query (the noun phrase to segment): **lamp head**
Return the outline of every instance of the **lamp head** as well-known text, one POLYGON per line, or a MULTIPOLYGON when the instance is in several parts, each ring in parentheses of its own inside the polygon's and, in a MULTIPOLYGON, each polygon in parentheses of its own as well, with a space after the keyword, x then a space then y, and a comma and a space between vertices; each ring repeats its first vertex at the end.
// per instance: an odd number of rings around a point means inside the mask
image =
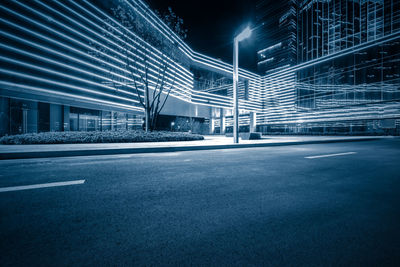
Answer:
POLYGON ((236 36, 237 41, 239 42, 250 37, 252 33, 252 31, 248 25, 240 34, 236 36))

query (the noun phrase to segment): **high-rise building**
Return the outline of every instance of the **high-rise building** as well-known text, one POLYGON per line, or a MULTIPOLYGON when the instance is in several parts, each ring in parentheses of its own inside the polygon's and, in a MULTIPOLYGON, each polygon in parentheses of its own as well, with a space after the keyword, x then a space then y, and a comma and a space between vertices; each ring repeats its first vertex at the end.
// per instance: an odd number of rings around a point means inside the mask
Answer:
POLYGON ((296 6, 297 0, 280 1, 266 0, 261 0, 256 3, 257 23, 258 27, 257 29, 258 39, 257 58, 258 70, 260 74, 264 74, 268 71, 285 66, 293 66, 296 62, 296 6))
POLYGON ((304 62, 337 52, 367 42, 372 41, 399 31, 400 27, 400 0, 303 0, 298 3, 297 38, 298 43, 297 52, 297 57, 298 63, 304 62))
POLYGON ((257 7, 259 14, 262 14, 261 21, 266 23, 259 41, 263 45, 267 43, 266 48, 259 50, 259 67, 263 75, 263 112, 260 116, 259 129, 264 132, 310 133, 317 134, 332 133, 351 134, 363 132, 376 133, 393 133, 399 128, 400 94, 400 0, 301 0, 296 3, 287 2, 260 1, 257 7), (296 15, 294 24, 296 34, 294 39, 296 43, 294 64, 272 64, 276 58, 282 58, 284 47, 280 40, 291 40, 292 31, 284 31, 277 23, 276 17, 285 18, 284 13, 296 15), (284 6, 288 3, 292 6, 284 6))
POLYGON ((299 69, 296 73, 296 109, 307 114, 323 113, 338 114, 337 119, 322 120, 311 122, 307 128, 332 129, 347 132, 356 129, 363 129, 368 132, 378 128, 387 129, 395 127, 395 115, 387 113, 391 108, 398 109, 400 97, 399 85, 400 17, 400 0, 304 0, 298 4, 298 45, 297 49, 299 69), (340 119, 340 114, 351 114, 345 119, 340 119))

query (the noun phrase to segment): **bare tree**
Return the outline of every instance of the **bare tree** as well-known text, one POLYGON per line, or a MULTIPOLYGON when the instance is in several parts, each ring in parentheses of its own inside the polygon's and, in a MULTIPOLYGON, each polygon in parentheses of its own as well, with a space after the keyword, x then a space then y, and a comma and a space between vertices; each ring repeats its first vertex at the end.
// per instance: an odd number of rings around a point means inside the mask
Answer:
MULTIPOLYGON (((98 57, 112 57, 111 60, 103 61, 103 67, 108 69, 108 79, 103 82, 112 87, 117 91, 122 88, 136 93, 139 104, 144 108, 145 122, 145 130, 150 131, 156 129, 157 118, 164 107, 170 94, 172 89, 176 86, 176 73, 173 69, 174 62, 179 62, 179 53, 178 44, 162 33, 137 13, 133 8, 123 1, 119 1, 117 5, 110 10, 114 18, 104 20, 103 30, 103 34, 108 40, 107 44, 90 43, 93 48, 92 54, 98 57), (121 62, 115 65, 115 61, 121 62), (114 64, 109 63, 114 60, 114 64)), ((174 13, 170 7, 167 12, 162 15, 156 11, 157 16, 183 39, 186 37, 186 31, 183 27, 183 20, 174 13)))

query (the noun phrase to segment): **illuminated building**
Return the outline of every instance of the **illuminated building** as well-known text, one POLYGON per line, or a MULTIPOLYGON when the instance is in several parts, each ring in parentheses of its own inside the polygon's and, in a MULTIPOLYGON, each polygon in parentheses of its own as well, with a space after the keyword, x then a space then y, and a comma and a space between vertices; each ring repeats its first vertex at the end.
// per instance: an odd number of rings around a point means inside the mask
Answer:
POLYGON ((399 18, 400 14, 399 7, 399 1, 395 0, 332 0, 328 1, 324 0, 301 0, 298 6, 298 63, 303 62, 341 51, 341 50, 378 39, 391 34, 399 29, 399 18))
MULTIPOLYGON (((123 87, 117 89, 110 85, 110 68, 116 76, 125 77, 129 76, 122 63, 120 54, 121 42, 116 36, 105 36, 103 32, 104 22, 111 21, 117 23, 111 14, 108 2, 94 4, 89 1, 58 2, 54 1, 5 1, 0 6, 3 15, 0 22, 1 45, 0 88, 0 135, 44 131, 95 130, 104 130, 134 128, 141 128, 143 112, 139 105, 136 93, 123 87), (93 44, 108 50, 100 56, 94 56, 93 44)), ((173 117, 180 116, 201 119, 209 118, 211 106, 229 107, 229 97, 214 97, 211 93, 194 91, 193 85, 194 81, 189 65, 178 62, 169 62, 170 66, 166 76, 176 73, 176 81, 170 97, 163 111, 163 115, 173 117)), ((221 63, 193 51, 168 29, 142 1, 126 1, 126 5, 144 20, 171 41, 179 43, 179 49, 192 64, 200 67, 212 65, 221 72, 227 72, 229 65, 221 63)), ((159 65, 160 52, 148 43, 138 41, 133 32, 128 42, 140 53, 146 49, 152 52, 150 76, 159 65)))
MULTIPOLYGON (((295 7, 297 16, 295 36, 290 35, 290 46, 275 40, 259 50, 267 57, 286 58, 289 63, 283 61, 260 75, 239 69, 239 123, 242 131, 260 131, 266 133, 305 133, 318 134, 341 133, 400 134, 400 68, 399 0, 365 1, 310 0, 299 3, 289 1, 291 7, 295 7), (316 7, 327 7, 340 2, 354 7, 360 2, 361 14, 369 14, 360 30, 349 30, 348 18, 339 21, 333 26, 323 27, 303 18, 316 16, 325 23, 324 17, 320 17, 316 7), (348 35, 339 35, 335 32, 328 38, 324 38, 325 32, 336 31, 337 26, 348 35), (277 52, 289 46, 290 59, 277 52), (302 29, 310 29, 311 25, 317 28, 305 37, 302 29), (316 41, 317 47, 304 42, 307 38, 316 41), (386 14, 380 19, 380 13, 386 14)), ((129 89, 132 85, 110 86, 110 68, 114 76, 127 80, 129 75, 120 54, 122 41, 118 36, 104 35, 104 22, 118 23, 111 14, 110 9, 115 1, 18 1, 0 2, 1 16, 0 21, 0 135, 42 131, 101 130, 141 128, 143 113, 136 93, 129 89), (107 52, 94 56, 93 44, 107 52)), ((165 120, 177 118, 194 118, 207 127, 210 133, 224 133, 232 130, 232 65, 194 51, 175 34, 140 0, 123 0, 138 16, 172 43, 177 44, 180 55, 180 61, 168 59, 169 67, 167 78, 176 77, 176 82, 162 114, 165 120)), ((132 32, 127 36, 129 45, 140 55, 147 51, 152 52, 150 73, 155 73, 160 66, 161 52, 132 32)), ((293 26, 293 10, 289 9, 279 17, 282 27, 293 26)), ((348 9, 333 9, 336 18, 339 11, 348 9)), ((357 16, 352 16, 351 21, 357 21, 357 16)))
POLYGON ((277 1, 259 0, 257 8, 260 20, 264 25, 260 39, 261 44, 268 43, 267 47, 258 51, 260 72, 267 74, 262 76, 263 112, 257 115, 258 130, 267 133, 328 134, 399 134, 400 71, 399 67, 400 35, 400 0, 321 0, 277 1), (291 27, 281 27, 282 17, 290 22, 291 27), (295 44, 295 48, 283 45, 286 39, 295 44), (295 61, 292 51, 296 51, 295 61))
POLYGON ((300 119, 303 123, 297 130, 318 133, 336 132, 349 133, 355 132, 386 133, 396 133, 396 120, 399 116, 399 102, 400 98, 399 83, 400 41, 399 37, 400 25, 400 0, 304 0, 298 2, 298 36, 297 57, 299 65, 310 66, 297 68, 296 75, 296 107, 298 115, 303 114, 300 119))
POLYGON ((258 27, 255 33, 258 35, 257 42, 258 46, 257 53, 257 66, 258 72, 262 75, 271 70, 282 67, 292 66, 296 64, 296 21, 297 9, 296 0, 279 1, 269 0, 260 0, 256 2, 257 22, 258 27))

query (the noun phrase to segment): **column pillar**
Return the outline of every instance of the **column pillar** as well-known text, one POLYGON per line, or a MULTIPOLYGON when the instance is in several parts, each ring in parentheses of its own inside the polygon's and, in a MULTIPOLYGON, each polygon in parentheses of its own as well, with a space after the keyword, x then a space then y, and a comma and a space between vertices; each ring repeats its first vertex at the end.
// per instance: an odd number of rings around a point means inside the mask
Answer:
POLYGON ((71 107, 63 105, 63 131, 70 131, 70 108, 71 107))
POLYGON ((210 118, 209 123, 209 132, 210 134, 214 134, 215 128, 215 120, 214 118, 210 118))
POLYGON ((213 112, 213 108, 211 107, 208 109, 210 110, 209 115, 209 134, 214 134, 215 130, 215 120, 213 112))
POLYGON ((28 109, 26 108, 22 108, 22 116, 23 114, 22 119, 23 117, 22 122, 22 131, 24 134, 27 133, 28 129, 27 130, 28 126, 28 109))
POLYGON ((114 130, 115 129, 114 124, 115 124, 114 113, 116 112, 112 111, 111 112, 111 121, 110 119, 111 126, 111 130, 114 130))
POLYGON ((220 134, 223 135, 225 134, 226 128, 226 120, 224 112, 224 110, 222 107, 220 110, 220 134))
POLYGON ((256 112, 251 112, 250 115, 250 132, 256 132, 256 112))

